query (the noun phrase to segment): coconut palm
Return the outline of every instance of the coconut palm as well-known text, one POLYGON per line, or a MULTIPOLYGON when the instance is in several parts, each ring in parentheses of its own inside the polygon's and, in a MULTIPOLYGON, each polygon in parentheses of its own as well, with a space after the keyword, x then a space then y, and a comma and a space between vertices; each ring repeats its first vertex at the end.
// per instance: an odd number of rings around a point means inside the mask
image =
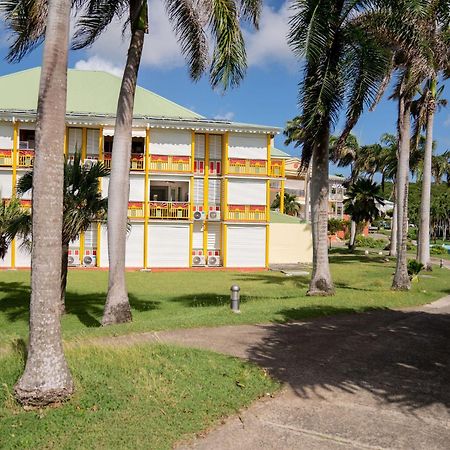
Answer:
MULTIPOLYGON (((284 213, 288 215, 295 216, 299 215, 298 214, 300 209, 299 205, 296 200, 296 196, 288 193, 289 192, 285 192, 284 195, 284 213)), ((277 194, 271 206, 272 209, 276 209, 280 207, 280 196, 281 195, 277 194)))
POLYGON ((22 221, 24 217, 29 220, 30 214, 21 207, 20 200, 15 197, 8 199, 2 199, 0 206, 0 258, 4 260, 12 240, 15 238, 11 235, 10 230, 12 224, 19 220, 22 221))
MULTIPOLYGON (((92 223, 106 220, 107 198, 102 198, 99 188, 101 178, 109 175, 109 170, 100 162, 96 162, 82 166, 80 153, 76 152, 70 162, 66 159, 64 167, 64 197, 62 238, 61 281, 60 303, 61 313, 65 313, 65 294, 67 282, 69 244, 79 238, 80 234, 86 231, 92 223)), ((18 234, 23 238, 31 240, 31 236, 26 233, 32 229, 27 224, 32 218, 28 215, 22 215, 11 221, 8 229, 10 238, 18 234)), ((17 192, 20 196, 32 190, 33 176, 33 171, 29 171, 20 178, 17 185, 17 192)))
POLYGON ((433 155, 431 162, 431 173, 434 178, 435 183, 439 185, 442 181, 443 176, 444 176, 448 173, 450 165, 450 150, 439 155, 433 155))
POLYGON ((300 102, 301 114, 297 120, 301 132, 302 162, 306 165, 312 162, 311 193, 313 245, 313 271, 309 289, 309 295, 328 295, 334 292, 328 261, 327 232, 328 214, 328 167, 330 130, 337 122, 339 115, 345 104, 347 120, 338 147, 344 143, 351 130, 356 123, 365 105, 369 105, 375 98, 379 85, 383 79, 390 63, 388 52, 379 46, 378 41, 365 25, 365 16, 373 12, 374 5, 370 2, 349 0, 335 1, 331 0, 323 1, 299 0, 293 4, 293 15, 290 20, 289 45, 298 56, 305 60, 303 77, 300 89, 300 102))
POLYGON ((380 206, 384 206, 384 201, 381 195, 380 185, 367 178, 358 178, 355 182, 350 185, 346 192, 346 196, 344 203, 345 212, 349 214, 356 227, 352 227, 352 231, 349 243, 349 247, 352 251, 355 246, 356 228, 361 224, 367 222, 371 222, 377 219, 380 215, 380 206))
POLYGON ((33 192, 33 235, 31 267, 30 335, 25 369, 14 389, 17 400, 23 404, 39 406, 67 399, 73 392, 72 378, 66 362, 62 348, 59 304, 60 296, 61 253, 63 206, 63 158, 62 149, 64 144, 67 80, 67 64, 70 12, 71 2, 67 0, 49 0, 46 18, 45 39, 37 108, 33 192))

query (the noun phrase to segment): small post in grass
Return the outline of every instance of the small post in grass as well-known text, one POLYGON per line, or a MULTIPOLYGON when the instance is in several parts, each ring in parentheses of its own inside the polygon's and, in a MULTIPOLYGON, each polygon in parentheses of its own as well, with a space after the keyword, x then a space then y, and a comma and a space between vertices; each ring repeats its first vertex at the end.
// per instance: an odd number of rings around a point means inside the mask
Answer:
POLYGON ((230 304, 232 312, 239 314, 240 312, 240 287, 236 285, 232 285, 230 289, 231 293, 230 298, 231 302, 230 304))

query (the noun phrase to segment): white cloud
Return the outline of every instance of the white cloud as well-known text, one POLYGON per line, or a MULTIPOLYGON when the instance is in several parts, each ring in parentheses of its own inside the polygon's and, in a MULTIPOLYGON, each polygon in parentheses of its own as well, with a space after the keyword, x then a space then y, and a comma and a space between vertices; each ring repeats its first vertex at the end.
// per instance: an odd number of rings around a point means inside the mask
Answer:
POLYGON ((214 119, 219 120, 223 120, 230 121, 234 119, 235 113, 230 111, 223 114, 216 114, 218 115, 214 116, 214 119))
POLYGON ((296 60, 287 43, 287 35, 289 31, 288 21, 291 13, 289 8, 287 0, 278 11, 268 6, 264 6, 262 11, 259 30, 250 32, 246 31, 244 34, 247 47, 248 62, 249 66, 267 66, 274 62, 281 63, 292 69, 296 64, 296 60))
POLYGON ((104 71, 112 74, 118 77, 122 77, 123 73, 123 66, 122 68, 113 64, 110 62, 98 56, 94 55, 94 56, 89 57, 85 60, 81 60, 77 61, 75 65, 75 69, 84 70, 89 70, 104 71))

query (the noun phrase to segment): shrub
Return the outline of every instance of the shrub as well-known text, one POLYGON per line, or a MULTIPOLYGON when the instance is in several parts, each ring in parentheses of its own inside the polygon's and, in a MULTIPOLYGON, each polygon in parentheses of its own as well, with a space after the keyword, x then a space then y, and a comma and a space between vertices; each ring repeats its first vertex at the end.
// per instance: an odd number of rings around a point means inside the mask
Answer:
POLYGON ((409 228, 408 233, 408 239, 413 240, 417 240, 417 228, 409 228))
POLYGON ((415 260, 409 260, 407 265, 407 269, 409 277, 410 277, 411 281, 416 282, 418 281, 418 275, 423 268, 424 266, 423 264, 415 260))
POLYGON ((358 235, 355 240, 355 243, 357 247, 379 248, 382 249, 386 246, 386 240, 382 239, 376 239, 371 237, 367 237, 362 235, 358 235))
POLYGON ((433 255, 444 255, 448 254, 448 252, 446 248, 441 246, 434 246, 430 248, 430 254, 433 255))

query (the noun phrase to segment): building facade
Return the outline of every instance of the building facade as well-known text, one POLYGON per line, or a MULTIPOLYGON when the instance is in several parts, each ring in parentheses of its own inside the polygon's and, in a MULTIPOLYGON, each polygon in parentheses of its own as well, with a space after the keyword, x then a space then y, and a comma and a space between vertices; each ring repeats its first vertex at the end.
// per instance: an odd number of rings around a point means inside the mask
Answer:
MULTIPOLYGON (((234 268, 263 268, 269 265, 270 186, 275 180, 281 192, 284 187, 284 156, 273 157, 273 136, 279 132, 278 128, 208 119, 139 87, 136 92, 132 139, 132 154, 130 164, 130 189, 128 214, 131 225, 127 240, 126 266, 130 268, 185 268, 197 266, 220 266, 234 268)), ((98 160, 110 168, 114 135, 114 116, 121 79, 103 72, 69 70, 65 146, 61 150, 69 160, 76 150, 81 152, 83 164, 98 160)), ((15 195, 15 187, 19 177, 33 166, 35 118, 40 69, 32 69, 0 78, 0 186, 2 198, 6 200, 15 195)), ((108 267, 107 225, 97 223, 70 245, 69 258, 72 266, 108 267)), ((30 267, 30 253, 16 239, 0 267, 30 267)), ((101 187, 103 196, 107 196, 109 180, 105 176, 101 187)), ((21 201, 25 208, 31 207, 31 196, 24 196, 21 201)))

